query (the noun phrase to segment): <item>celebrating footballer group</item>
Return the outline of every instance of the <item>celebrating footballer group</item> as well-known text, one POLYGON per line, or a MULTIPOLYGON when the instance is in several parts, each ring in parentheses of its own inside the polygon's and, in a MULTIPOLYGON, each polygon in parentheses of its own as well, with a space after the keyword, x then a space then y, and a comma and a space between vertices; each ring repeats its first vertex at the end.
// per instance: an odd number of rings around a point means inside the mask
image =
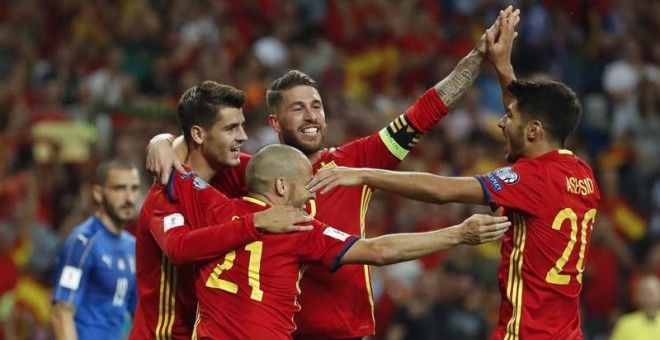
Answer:
POLYGON ((231 86, 208 80, 189 89, 181 97, 177 108, 182 136, 158 135, 150 142, 147 167, 159 180, 151 188, 140 214, 136 236, 137 306, 130 339, 288 339, 358 339, 375 333, 374 306, 369 265, 382 265, 411 260, 460 244, 475 245, 503 238, 498 276, 501 299, 499 319, 493 339, 582 339, 578 300, 600 193, 591 168, 563 145, 578 124, 582 109, 573 91, 559 82, 516 80, 510 58, 520 12, 508 6, 448 76, 424 93, 408 110, 378 132, 336 148, 325 148, 327 128, 319 84, 307 75, 294 69, 275 81, 267 91, 268 122, 279 137, 280 144, 265 146, 252 156, 239 152, 247 138, 243 129, 245 93, 231 86), (506 140, 505 158, 511 165, 477 177, 455 178, 393 171, 422 137, 441 120, 476 79, 484 64, 490 62, 498 73, 504 101, 504 113, 498 124, 506 140), (454 227, 438 226, 436 231, 387 235, 365 239, 365 215, 374 189, 387 190, 412 199, 433 203, 455 202, 490 205, 500 216, 474 215, 454 227), (590 183, 587 191, 566 185, 572 183, 590 183))

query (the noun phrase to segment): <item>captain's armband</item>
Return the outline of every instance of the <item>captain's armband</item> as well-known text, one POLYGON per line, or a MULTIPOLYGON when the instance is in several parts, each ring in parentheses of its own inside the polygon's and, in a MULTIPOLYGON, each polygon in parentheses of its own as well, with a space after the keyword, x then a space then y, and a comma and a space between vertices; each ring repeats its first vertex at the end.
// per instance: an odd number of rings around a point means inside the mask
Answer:
POLYGON ((381 139, 391 153, 400 160, 404 158, 412 148, 416 145, 420 138, 420 133, 408 120, 405 114, 401 114, 388 125, 379 132, 381 139))

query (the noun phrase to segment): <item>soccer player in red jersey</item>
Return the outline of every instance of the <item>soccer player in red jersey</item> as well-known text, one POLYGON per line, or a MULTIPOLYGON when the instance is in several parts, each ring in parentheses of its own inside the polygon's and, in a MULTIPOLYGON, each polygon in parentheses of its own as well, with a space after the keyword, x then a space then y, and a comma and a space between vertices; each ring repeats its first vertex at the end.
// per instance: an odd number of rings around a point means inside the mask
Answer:
MULTIPOLYGON (((326 134, 325 114, 318 84, 303 72, 291 71, 273 82, 267 94, 267 102, 269 110, 269 123, 278 134, 280 142, 297 148, 307 155, 315 171, 336 166, 365 167, 392 169, 396 167, 423 135, 439 122, 477 77, 485 60, 486 45, 485 36, 480 42, 466 57, 462 59, 450 74, 426 92, 405 112, 380 131, 337 148, 324 149, 326 134)), ((352 338, 373 335, 375 330, 369 266, 345 266, 332 275, 324 267, 311 265, 302 278, 300 302, 306 312, 297 314, 298 331, 293 335, 297 338, 352 338)), ((310 214, 324 223, 339 227, 348 234, 365 235, 365 217, 373 189, 367 186, 356 188, 344 188, 318 195, 309 205, 310 214)), ((170 166, 177 163, 166 136, 157 136, 151 141, 147 168, 153 173, 159 174, 163 183, 168 176, 170 166)), ((510 6, 505 13, 513 11, 510 6)))
MULTIPOLYGON (((330 272, 347 263, 366 263, 380 265, 414 259, 460 243, 475 244, 499 238, 510 224, 505 217, 477 215, 456 226, 427 233, 389 235, 372 239, 362 239, 358 236, 350 235, 316 220, 312 221, 314 229, 308 232, 283 235, 265 234, 260 240, 250 243, 214 260, 199 263, 196 284, 199 305, 195 336, 199 339, 288 339, 296 328, 292 316, 301 309, 296 299, 299 293, 298 282, 309 264, 320 263, 330 272)), ((217 224, 276 205, 303 206, 314 196, 304 186, 312 177, 312 165, 302 152, 287 145, 270 145, 257 152, 247 166, 246 179, 249 190, 248 196, 225 203, 207 199, 212 190, 205 181, 194 173, 174 175, 170 189, 185 219, 197 220, 206 218, 208 224, 217 224)))
MULTIPOLYGON (((136 255, 138 302, 135 318, 130 335, 130 339, 190 339, 194 325, 196 304, 194 284, 194 271, 191 262, 214 258, 246 244, 261 239, 260 231, 285 232, 302 229, 292 224, 305 221, 309 218, 299 209, 281 207, 246 215, 223 224, 202 229, 185 219, 162 186, 153 184, 142 207, 136 233, 136 255)), ((188 90, 181 98, 178 109, 182 131, 191 151, 186 162, 194 170, 199 162, 215 164, 202 174, 209 178, 215 174, 215 169, 220 169, 220 183, 227 192, 232 192, 232 186, 242 189, 242 181, 237 181, 235 173, 243 174, 246 163, 241 163, 240 147, 246 138, 243 128, 244 118, 241 108, 246 98, 242 91, 229 86, 207 81, 188 90)), ((227 201, 227 197, 214 189, 209 191, 208 201, 227 201)))
POLYGON ((517 11, 509 16, 500 16, 500 37, 496 42, 493 32, 487 33, 489 55, 498 73, 504 96, 505 114, 498 123, 506 140, 505 157, 512 165, 475 178, 451 178, 419 173, 399 173, 382 170, 337 168, 319 172, 309 186, 310 191, 322 188, 321 193, 339 185, 367 185, 395 192, 410 198, 436 203, 453 202, 488 204, 494 209, 503 206, 503 212, 513 223, 513 227, 504 235, 498 277, 502 299, 499 320, 492 339, 583 339, 580 323, 579 298, 592 230, 600 197, 600 193, 592 170, 586 163, 564 147, 565 140, 575 129, 580 119, 581 107, 575 94, 566 86, 558 82, 542 80, 534 81, 516 80, 510 62, 511 47, 515 34, 514 28, 519 19, 517 11))

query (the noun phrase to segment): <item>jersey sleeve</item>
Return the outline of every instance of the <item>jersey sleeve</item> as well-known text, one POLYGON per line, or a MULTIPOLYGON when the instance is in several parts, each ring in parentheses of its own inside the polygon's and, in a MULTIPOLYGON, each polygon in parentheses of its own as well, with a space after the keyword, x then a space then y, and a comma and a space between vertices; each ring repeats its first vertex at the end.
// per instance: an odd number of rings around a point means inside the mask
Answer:
POLYGON ((298 249, 299 255, 304 262, 322 262, 332 273, 341 267, 340 261, 343 256, 360 237, 348 234, 315 220, 312 223, 314 227, 312 231, 300 233, 299 235, 304 239, 298 244, 302 245, 298 249))
POLYGON ((486 174, 476 176, 480 183, 487 201, 490 205, 491 209, 495 210, 499 207, 504 207, 512 209, 533 212, 539 211, 543 204, 543 193, 538 189, 544 187, 545 177, 545 171, 538 166, 533 162, 516 163, 509 167, 503 167, 486 174))
POLYGON ((422 134, 428 133, 449 111, 448 107, 443 102, 434 88, 429 88, 405 113, 407 119, 415 130, 422 134))
POLYGON ((76 234, 70 234, 60 252, 56 272, 53 299, 54 302, 67 302, 72 304, 78 308, 85 294, 87 287, 91 270, 92 270, 94 262, 94 254, 93 249, 95 238, 90 238, 80 233, 76 234))
POLYGON ((232 221, 205 226, 191 227, 181 211, 175 208, 158 212, 153 215, 154 222, 150 224, 151 233, 160 247, 175 265, 181 265, 199 261, 209 260, 226 253, 241 246, 260 239, 262 235, 254 228, 253 214, 249 214, 232 221))
POLYGON ((427 91, 404 113, 399 116, 378 132, 364 138, 358 139, 338 149, 348 155, 356 155, 352 167, 366 167, 388 169, 393 169, 405 158, 410 151, 418 142, 422 134, 426 133, 446 115, 448 110, 434 89, 432 88, 427 91))
POLYGON ((230 199, 211 187, 193 172, 189 172, 187 175, 173 174, 173 179, 168 186, 168 196, 171 202, 164 202, 156 209, 149 224, 152 235, 161 248, 176 265, 211 259, 228 252, 236 248, 260 239, 261 235, 255 228, 252 213, 238 219, 223 223, 214 223, 210 212, 214 212, 230 199))

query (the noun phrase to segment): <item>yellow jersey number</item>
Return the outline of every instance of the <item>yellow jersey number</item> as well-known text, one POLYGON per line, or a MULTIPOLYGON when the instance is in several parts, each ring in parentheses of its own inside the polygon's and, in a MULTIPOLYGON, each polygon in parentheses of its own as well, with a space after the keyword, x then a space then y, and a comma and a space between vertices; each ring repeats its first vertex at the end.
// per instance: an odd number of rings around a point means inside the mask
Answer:
POLYGON ((546 281, 553 284, 566 285, 570 283, 571 277, 569 274, 562 274, 563 268, 568 261, 574 249, 577 239, 578 232, 580 232, 580 244, 579 257, 576 266, 577 272, 576 279, 581 285, 582 281, 582 276, 585 265, 584 261, 587 243, 587 232, 588 228, 593 229, 597 209, 590 209, 583 217, 580 226, 578 226, 578 215, 570 208, 565 208, 558 213, 555 217, 552 226, 553 230, 560 230, 566 220, 570 221, 571 229, 570 238, 563 252, 561 257, 557 259, 554 267, 550 268, 546 275, 546 281))
MULTIPOLYGON (((245 246, 245 250, 249 252, 250 256, 248 270, 248 281, 249 285, 252 289, 250 295, 251 299, 262 302, 263 296, 263 292, 260 288, 260 268, 262 255, 263 243, 262 241, 255 241, 245 246)), ((235 294, 238 292, 238 285, 232 282, 220 278, 220 276, 224 271, 229 270, 233 267, 236 255, 235 250, 225 254, 224 263, 216 265, 213 272, 206 281, 206 287, 223 290, 235 294)))

